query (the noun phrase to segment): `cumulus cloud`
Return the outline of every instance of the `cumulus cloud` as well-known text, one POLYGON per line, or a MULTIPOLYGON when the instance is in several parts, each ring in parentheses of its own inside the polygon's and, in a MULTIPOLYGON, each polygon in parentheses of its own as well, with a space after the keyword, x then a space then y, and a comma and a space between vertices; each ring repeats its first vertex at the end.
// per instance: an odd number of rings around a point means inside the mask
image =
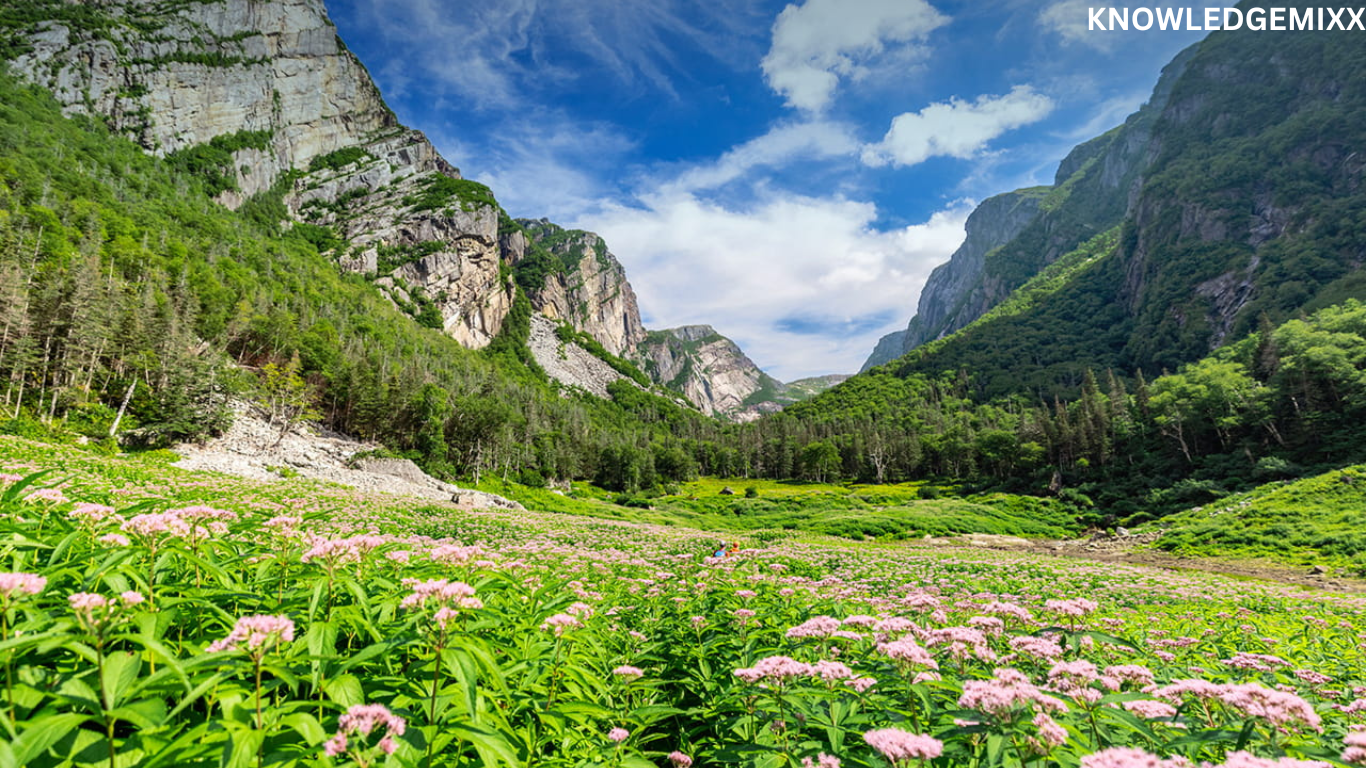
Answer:
POLYGON ((933 104, 917 113, 904 113, 896 117, 882 142, 865 147, 862 160, 868 165, 881 166, 889 163, 899 166, 915 165, 935 156, 969 158, 981 151, 988 142, 1008 131, 1038 121, 1050 113, 1054 105, 1051 99, 1027 86, 1018 86, 1003 96, 984 95, 971 102, 955 98, 948 102, 933 104))
POLYGON ((1038 22, 1041 27, 1056 34, 1066 43, 1078 43, 1101 50, 1108 50, 1116 40, 1114 36, 1089 30, 1088 8, 1111 8, 1111 4, 1094 2, 1090 0, 1061 0, 1046 7, 1040 12, 1038 22))
POLYGON ((696 191, 716 188, 745 177, 757 170, 787 165, 795 160, 813 161, 857 154, 861 146, 850 124, 818 120, 777 125, 764 134, 730 149, 714 162, 690 167, 662 186, 662 193, 696 191))
POLYGON ((924 0, 808 0, 802 5, 788 5, 773 24, 771 48, 761 63, 767 82, 774 91, 784 96, 790 105, 803 110, 816 111, 823 109, 832 98, 841 78, 858 79, 867 73, 866 62, 891 46, 913 50, 935 30, 948 22, 947 18, 924 0))
POLYGON ((883 233, 874 226, 878 213, 874 204, 832 197, 823 198, 784 193, 769 194, 745 207, 729 207, 683 192, 648 197, 638 206, 614 206, 575 224, 601 233, 625 265, 647 314, 648 325, 658 328, 705 322, 735 340, 760 366, 783 381, 836 371, 856 372, 882 333, 903 325, 913 313, 924 279, 961 244, 970 203, 956 202, 923 223, 883 233))

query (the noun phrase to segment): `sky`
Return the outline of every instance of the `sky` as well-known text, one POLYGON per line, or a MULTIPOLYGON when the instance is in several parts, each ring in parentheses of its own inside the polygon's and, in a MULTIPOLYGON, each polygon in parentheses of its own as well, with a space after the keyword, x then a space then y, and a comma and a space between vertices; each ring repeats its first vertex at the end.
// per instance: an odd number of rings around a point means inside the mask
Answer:
POLYGON ((1017 188, 1051 183, 1058 163, 1072 147, 1121 123, 1149 97, 1164 64, 1203 32, 1092 32, 1087 29, 1088 0, 799 0, 325 0, 344 40, 365 64, 401 121, 424 132, 465 177, 487 184, 509 214, 597 232, 625 267, 649 329, 708 323, 737 342, 758 365, 780 380, 857 371, 881 335, 906 327, 929 273, 962 243, 964 221, 979 200, 1017 188))

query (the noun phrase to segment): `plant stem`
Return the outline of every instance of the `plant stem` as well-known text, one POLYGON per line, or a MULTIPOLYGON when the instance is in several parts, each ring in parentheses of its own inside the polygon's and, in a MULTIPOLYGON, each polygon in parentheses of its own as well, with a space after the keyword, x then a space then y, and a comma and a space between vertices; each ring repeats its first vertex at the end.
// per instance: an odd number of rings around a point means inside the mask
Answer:
POLYGON ((427 749, 426 762, 427 768, 431 768, 433 755, 434 740, 436 733, 436 703, 439 686, 442 661, 442 653, 444 646, 444 631, 434 647, 435 651, 433 679, 429 710, 429 723, 432 728, 432 736, 427 739, 427 749))

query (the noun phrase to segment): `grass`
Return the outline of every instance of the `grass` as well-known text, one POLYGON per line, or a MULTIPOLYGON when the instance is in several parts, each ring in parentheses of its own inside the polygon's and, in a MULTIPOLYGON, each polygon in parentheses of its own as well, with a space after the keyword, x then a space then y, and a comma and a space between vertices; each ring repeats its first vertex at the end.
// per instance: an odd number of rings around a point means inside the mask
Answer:
POLYGON ((739 479, 704 478, 680 485, 676 493, 652 497, 623 497, 577 482, 568 494, 493 480, 480 484, 480 490, 500 494, 540 511, 669 526, 679 526, 720 533, 775 531, 819 534, 859 540, 871 538, 897 540, 968 533, 984 533, 1053 538, 1077 534, 1073 511, 1061 502, 1009 494, 977 494, 955 497, 956 487, 921 482, 879 486, 802 483, 739 479), (922 499, 928 488, 947 498, 922 499), (746 498, 747 488, 754 488, 755 497, 746 498), (728 487, 734 495, 721 494, 728 487))
POLYGON ((1274 483, 1163 519, 1160 525, 1168 529, 1155 546, 1178 555, 1196 557, 1232 557, 1261 558, 1299 565, 1319 564, 1348 568, 1358 573, 1366 573, 1366 465, 1358 465, 1297 481, 1274 483))

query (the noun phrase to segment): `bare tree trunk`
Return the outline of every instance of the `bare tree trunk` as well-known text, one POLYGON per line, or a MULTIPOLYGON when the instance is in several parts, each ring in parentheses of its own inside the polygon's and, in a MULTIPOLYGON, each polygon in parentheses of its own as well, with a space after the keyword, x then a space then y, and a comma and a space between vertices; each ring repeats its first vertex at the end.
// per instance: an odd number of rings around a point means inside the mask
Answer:
POLYGON ((135 378, 126 393, 122 401, 114 421, 110 428, 109 435, 111 438, 115 436, 122 419, 125 413, 138 382, 138 378, 135 378))

